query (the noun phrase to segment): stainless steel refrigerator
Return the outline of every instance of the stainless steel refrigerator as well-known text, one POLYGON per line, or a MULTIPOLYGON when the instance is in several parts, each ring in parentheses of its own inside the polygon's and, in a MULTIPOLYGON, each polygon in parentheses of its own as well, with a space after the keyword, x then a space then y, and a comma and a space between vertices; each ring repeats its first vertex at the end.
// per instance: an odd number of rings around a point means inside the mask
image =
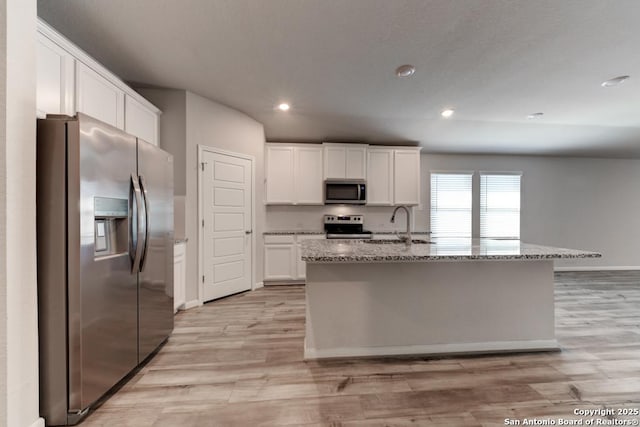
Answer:
POLYGON ((151 144, 83 114, 74 117, 50 116, 37 122, 37 210, 39 335, 40 372, 40 412, 48 425, 66 425, 78 423, 102 397, 156 350, 166 340, 173 328, 173 157, 151 144))

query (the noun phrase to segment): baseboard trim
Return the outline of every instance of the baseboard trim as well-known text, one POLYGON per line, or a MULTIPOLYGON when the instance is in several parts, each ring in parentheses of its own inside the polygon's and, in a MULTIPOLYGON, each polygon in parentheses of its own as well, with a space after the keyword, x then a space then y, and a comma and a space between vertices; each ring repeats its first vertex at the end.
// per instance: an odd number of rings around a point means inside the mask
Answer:
POLYGON ((304 279, 301 280, 271 280, 263 282, 265 287, 266 286, 279 286, 298 285, 302 285, 306 284, 304 279))
POLYGON ((29 426, 32 427, 45 427, 45 422, 44 418, 40 417, 29 426))
POLYGON ((577 271, 575 272, 584 271, 627 271, 640 270, 640 266, 561 266, 553 268, 555 272, 566 272, 577 271))
POLYGON ((199 300, 195 299, 194 300, 188 301, 184 303, 181 309, 182 310, 186 310, 197 307, 201 306, 202 304, 199 300))
POLYGON ((264 287, 264 282, 259 282, 255 283, 253 288, 251 289, 254 290, 264 287))
POLYGON ((549 340, 533 340, 488 342, 444 344, 395 346, 373 347, 358 347, 323 349, 307 348, 305 339, 304 359, 344 358, 349 357, 403 356, 410 355, 424 356, 435 355, 441 356, 448 355, 524 352, 547 351, 556 351, 560 349, 558 342, 554 339, 549 340))

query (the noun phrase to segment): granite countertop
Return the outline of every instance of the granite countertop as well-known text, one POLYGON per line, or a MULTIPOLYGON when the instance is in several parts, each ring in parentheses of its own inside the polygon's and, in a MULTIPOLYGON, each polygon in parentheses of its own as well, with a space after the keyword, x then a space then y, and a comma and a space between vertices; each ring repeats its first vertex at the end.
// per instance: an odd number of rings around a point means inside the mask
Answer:
POLYGON ((263 235, 325 235, 326 233, 325 231, 297 230, 282 230, 278 231, 269 231, 263 232, 263 235))
MULTIPOLYGON (((263 235, 323 235, 327 233, 324 231, 298 230, 281 230, 277 231, 269 231, 263 232, 263 235)), ((372 234, 383 235, 395 235, 397 231, 372 231, 372 234)), ((411 234, 414 235, 424 235, 431 234, 431 232, 427 231, 412 231, 411 234)), ((404 232, 400 231, 398 233, 402 234, 404 232)))
POLYGON ((472 239, 464 238, 441 238, 434 239, 432 244, 413 244, 409 246, 403 243, 379 243, 356 240, 310 240, 302 243, 302 260, 311 263, 354 263, 377 262, 418 262, 441 261, 490 260, 545 260, 575 258, 596 258, 602 255, 598 253, 580 250, 551 247, 525 243, 518 240, 472 239))
MULTIPOLYGON (((372 231, 372 234, 381 235, 394 235, 397 233, 401 234, 401 235, 406 233, 403 231, 372 231)), ((428 235, 433 233, 429 231, 411 231, 412 236, 413 235, 428 235)))
POLYGON ((184 237, 186 238, 175 238, 174 240, 174 244, 188 243, 188 238, 184 237))

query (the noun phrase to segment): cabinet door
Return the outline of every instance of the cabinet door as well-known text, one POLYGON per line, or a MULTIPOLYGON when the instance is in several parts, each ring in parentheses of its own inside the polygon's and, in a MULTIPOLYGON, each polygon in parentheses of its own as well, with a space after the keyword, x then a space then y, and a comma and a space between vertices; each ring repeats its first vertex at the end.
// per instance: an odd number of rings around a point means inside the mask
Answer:
POLYGON ((367 166, 367 205, 381 205, 386 206, 393 205, 393 176, 394 150, 387 148, 374 149, 370 148, 367 155, 368 159, 367 166))
POLYGON ((186 243, 179 243, 174 246, 174 290, 173 288, 174 313, 184 306, 186 299, 186 292, 185 288, 186 282, 186 243))
POLYGON ((324 179, 340 179, 346 177, 346 150, 344 146, 328 146, 324 145, 324 179))
POLYGON ((289 146, 266 145, 266 192, 265 203, 270 204, 295 204, 294 183, 294 148, 289 146))
POLYGON ((323 205, 323 149, 319 146, 313 146, 311 147, 296 147, 295 150, 294 176, 296 200, 296 204, 315 205, 323 205))
POLYGON ((420 154, 419 150, 395 150, 394 157, 394 205, 418 205, 420 201, 420 154))
POLYGON ((44 117, 48 114, 62 114, 75 115, 74 102, 74 71, 75 61, 73 56, 42 34, 37 33, 37 68, 36 95, 37 113, 39 117, 44 117))
POLYGON ((264 261, 264 280, 291 280, 295 279, 297 274, 296 269, 296 260, 295 256, 296 248, 296 244, 276 244, 272 245, 266 244, 264 247, 265 254, 264 261))
POLYGON ((366 179, 366 160, 367 146, 358 145, 356 146, 352 146, 346 147, 346 178, 361 179, 366 179))
POLYGON ((118 128, 124 129, 124 92, 98 73, 78 61, 76 64, 76 90, 77 110, 118 128))
POLYGON ((155 145, 158 145, 158 115, 150 110, 130 96, 126 94, 125 99, 125 131, 155 145))

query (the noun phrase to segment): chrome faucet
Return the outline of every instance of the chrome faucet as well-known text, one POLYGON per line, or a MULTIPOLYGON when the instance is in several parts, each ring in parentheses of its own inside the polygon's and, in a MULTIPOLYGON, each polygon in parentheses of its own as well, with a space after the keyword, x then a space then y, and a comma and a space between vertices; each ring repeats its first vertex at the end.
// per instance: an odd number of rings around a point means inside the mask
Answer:
MULTIPOLYGON (((409 245, 412 243, 411 231, 410 230, 411 225, 410 210, 405 206, 401 205, 396 207, 393 212, 392 216, 390 220, 391 223, 395 223, 395 218, 397 211, 401 208, 405 210, 406 214, 406 233, 404 236, 398 235, 399 239, 409 245)), ((398 234, 397 232, 396 230, 396 234, 398 234)))

